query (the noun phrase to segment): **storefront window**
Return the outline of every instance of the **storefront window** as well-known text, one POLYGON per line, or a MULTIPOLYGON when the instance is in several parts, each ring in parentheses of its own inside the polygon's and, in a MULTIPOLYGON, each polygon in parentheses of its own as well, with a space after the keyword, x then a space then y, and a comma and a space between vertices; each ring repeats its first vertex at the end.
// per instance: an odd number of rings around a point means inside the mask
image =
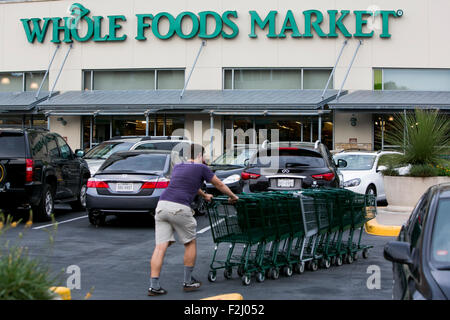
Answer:
MULTIPOLYGON (((323 70, 305 69, 303 71, 303 89, 324 89, 327 83, 331 71, 326 69, 323 70)), ((333 77, 328 85, 328 89, 333 89, 333 77)))
POLYGON ((31 127, 36 127, 47 128, 47 121, 44 115, 36 114, 30 115, 32 114, 28 114, 26 115, 6 115, 0 116, 0 125, 23 126, 28 127, 33 126, 31 127))
MULTIPOLYGON (((25 91, 36 91, 38 90, 41 83, 44 78, 45 74, 44 72, 40 73, 26 72, 25 75, 25 91)), ((48 91, 49 86, 48 77, 49 76, 47 76, 42 86, 42 90, 48 91)))
POLYGON ((0 75, 0 91, 3 92, 12 92, 23 91, 23 73, 3 73, 1 74, 0 75))
POLYGON ((113 136, 145 136, 146 132, 146 120, 144 116, 136 116, 132 117, 124 116, 113 116, 112 128, 113 136))
POLYGON ((394 146, 388 145, 385 141, 386 136, 391 130, 395 130, 392 124, 394 120, 395 114, 373 114, 374 134, 374 150, 383 150, 387 148, 394 149, 399 146, 394 146))
POLYGON ((133 89, 140 90, 154 90, 155 86, 155 71, 141 71, 137 72, 131 71, 94 71, 93 75, 93 79, 94 90, 129 90, 133 89))
POLYGON ((262 70, 234 70, 234 89, 301 89, 301 70, 262 70))
MULTIPOLYGON (((45 72, 13 72, 9 73, 0 73, 0 92, 9 92, 32 91, 37 91, 44 77, 45 72)), ((42 86, 42 91, 48 91, 49 89, 48 76, 42 86)))
POLYGON ((430 91, 450 91, 450 69, 374 69, 374 90, 407 90, 430 91))
MULTIPOLYGON (((318 140, 318 116, 291 116, 289 120, 285 117, 265 117, 243 118, 235 118, 230 116, 224 118, 224 145, 227 149, 231 147, 230 138, 230 133, 226 130, 233 128, 234 139, 234 144, 250 144, 254 143, 261 144, 265 140, 274 141, 277 137, 272 134, 278 135, 278 141, 293 141, 314 142, 318 140), (243 130, 239 132, 246 134, 238 140, 237 134, 237 130, 243 130), (278 134, 276 132, 271 130, 278 130, 278 134), (255 131, 249 130, 255 128, 255 131)), ((322 141, 328 148, 332 149, 333 139, 333 124, 331 114, 322 115, 322 141)))
MULTIPOLYGON (((296 69, 224 69, 224 89, 308 89, 324 89, 330 75, 332 69, 303 69, 300 68, 296 69)), ((328 88, 333 89, 333 79, 331 79, 328 88)))
POLYGON ((183 89, 184 87, 184 70, 157 70, 157 89, 183 89))
POLYGON ((110 70, 100 71, 91 70, 83 72, 83 86, 84 90, 144 90, 167 89, 182 89, 184 86, 184 70, 110 70))
MULTIPOLYGON (((83 148, 86 150, 93 146, 97 145, 104 141, 110 140, 112 137, 119 136, 146 136, 146 120, 145 116, 97 116, 99 117, 83 116, 83 148), (91 139, 91 122, 93 126, 91 139)), ((170 135, 177 129, 184 129, 184 116, 180 115, 163 115, 150 115, 149 120, 148 134, 152 136, 155 135, 159 136, 170 135), (157 124, 155 128, 155 119, 157 124)))

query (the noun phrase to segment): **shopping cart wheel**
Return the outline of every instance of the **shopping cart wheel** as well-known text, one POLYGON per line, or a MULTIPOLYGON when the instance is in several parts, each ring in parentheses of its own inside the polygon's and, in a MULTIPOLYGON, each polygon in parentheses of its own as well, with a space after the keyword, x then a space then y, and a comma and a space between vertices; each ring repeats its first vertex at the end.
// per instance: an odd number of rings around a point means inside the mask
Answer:
POLYGON ((331 266, 331 262, 330 258, 324 258, 322 261, 322 267, 326 269, 329 269, 331 266))
POLYGON ((273 280, 277 280, 279 277, 279 269, 277 268, 272 268, 270 272, 270 275, 273 280))
POLYGON ((261 282, 260 283, 265 281, 265 272, 259 272, 256 274, 256 278, 257 282, 261 282))
POLYGON ((244 275, 244 266, 240 265, 237 270, 238 276, 241 277, 244 275))
POLYGON ((362 252, 362 256, 365 260, 366 259, 369 257, 369 251, 368 249, 364 249, 362 252))
POLYGON ((338 266, 342 266, 343 262, 343 259, 341 255, 338 255, 336 258, 336 265, 338 266))
POLYGON ((302 262, 300 263, 299 263, 294 266, 295 272, 299 274, 303 274, 305 270, 305 264, 306 263, 302 262))
POLYGON ((224 271, 224 277, 227 279, 231 279, 232 277, 232 269, 230 268, 226 268, 224 271))
POLYGON ((345 259, 346 261, 346 263, 351 264, 354 262, 353 256, 354 255, 350 253, 348 254, 347 254, 345 259))
POLYGON ((293 269, 292 266, 288 265, 290 266, 286 266, 283 268, 283 272, 285 276, 290 277, 291 277, 293 273, 293 269))
POLYGON ((251 277, 250 274, 247 274, 242 276, 242 281, 243 285, 247 286, 250 285, 251 281, 251 277))
POLYGON ((336 264, 336 256, 333 256, 331 259, 331 264, 334 265, 336 264))
POLYGON ((216 271, 210 271, 208 275, 208 280, 211 282, 215 282, 216 280, 216 271))
POLYGON ((317 260, 314 260, 310 261, 309 265, 309 269, 314 272, 318 270, 319 265, 317 260))

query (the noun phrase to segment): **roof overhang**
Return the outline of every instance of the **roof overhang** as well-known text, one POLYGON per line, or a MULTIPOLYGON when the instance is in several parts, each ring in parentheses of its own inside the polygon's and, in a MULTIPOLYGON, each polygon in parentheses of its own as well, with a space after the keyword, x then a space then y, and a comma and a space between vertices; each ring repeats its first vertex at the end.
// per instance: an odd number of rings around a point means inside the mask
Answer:
POLYGON ((359 90, 348 94, 338 99, 334 99, 328 103, 329 108, 337 110, 368 111, 394 111, 411 110, 419 108, 424 109, 436 109, 446 111, 450 111, 450 91, 409 91, 405 90, 385 91, 359 90))
MULTIPOLYGON (((47 99, 50 93, 48 92, 41 92, 37 98, 36 96, 36 92, 30 92, 0 92, 0 113, 32 113, 36 105, 47 99)), ((53 92, 52 97, 58 96, 58 92, 53 92)))
POLYGON ((57 114, 92 115, 130 114, 135 113, 142 114, 148 110, 168 112, 199 113, 210 112, 219 113, 240 111, 245 113, 274 112, 280 112, 296 114, 301 110, 308 111, 323 109, 324 105, 335 98, 338 90, 328 90, 322 100, 322 90, 189 90, 185 92, 183 98, 180 97, 181 90, 143 90, 121 91, 97 91, 68 91, 38 104, 38 109, 45 113, 57 114))

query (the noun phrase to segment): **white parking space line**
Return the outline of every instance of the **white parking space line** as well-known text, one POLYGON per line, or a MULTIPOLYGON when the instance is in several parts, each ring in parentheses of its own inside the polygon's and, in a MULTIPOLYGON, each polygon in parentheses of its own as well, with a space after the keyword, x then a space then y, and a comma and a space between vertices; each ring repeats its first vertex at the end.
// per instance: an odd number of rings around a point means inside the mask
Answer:
MULTIPOLYGON (((211 226, 207 226, 209 227, 206 227, 198 231, 197 234, 201 234, 204 233, 210 229, 211 229, 211 226)), ((212 226, 215 226, 220 223, 224 221, 224 219, 222 219, 220 220, 212 226)))
MULTIPOLYGON (((86 216, 83 216, 67 220, 61 221, 62 222, 56 221, 57 225, 58 225, 73 221, 88 217, 88 215, 84 215, 86 216)), ((53 224, 48 224, 41 226, 32 228, 33 230, 37 230, 48 227, 53 226, 53 224)))

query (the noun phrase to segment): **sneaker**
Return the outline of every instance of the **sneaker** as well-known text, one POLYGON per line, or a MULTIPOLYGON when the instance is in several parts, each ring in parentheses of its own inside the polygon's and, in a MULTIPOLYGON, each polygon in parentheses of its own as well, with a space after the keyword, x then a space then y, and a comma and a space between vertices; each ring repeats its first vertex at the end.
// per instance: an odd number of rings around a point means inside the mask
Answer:
POLYGON ((150 288, 148 290, 148 296, 155 296, 167 294, 167 291, 165 289, 161 288, 158 289, 150 288))
POLYGON ((192 291, 197 289, 201 287, 202 283, 199 281, 198 281, 192 277, 191 278, 191 282, 189 283, 184 283, 183 286, 183 290, 186 291, 192 291))

